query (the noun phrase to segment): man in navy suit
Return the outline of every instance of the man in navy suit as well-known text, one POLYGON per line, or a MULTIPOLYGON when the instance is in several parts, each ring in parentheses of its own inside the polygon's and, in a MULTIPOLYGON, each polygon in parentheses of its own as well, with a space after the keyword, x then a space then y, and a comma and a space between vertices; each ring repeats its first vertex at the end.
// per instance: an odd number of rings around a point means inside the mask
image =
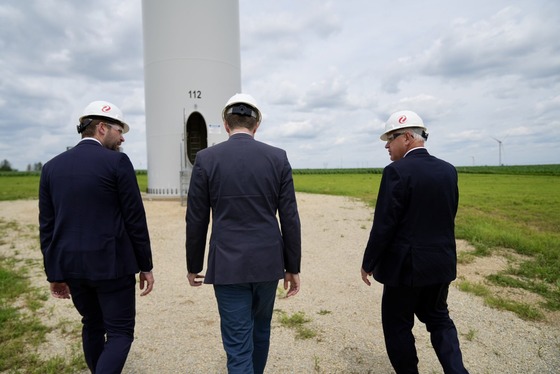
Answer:
POLYGON ((141 296, 149 294, 152 290, 154 282, 151 248, 145 213, 134 169, 127 155, 118 151, 124 139, 122 135, 129 130, 118 107, 105 101, 94 101, 87 106, 78 126, 78 133, 82 133, 82 139, 76 146, 47 162, 42 169, 39 193, 39 210, 40 240, 45 269, 52 296, 67 299, 71 297, 77 311, 81 314, 83 323, 82 338, 84 354, 88 366, 92 373, 121 373, 134 337, 135 313, 135 274, 139 272, 141 296))
POLYGON ((204 283, 213 284, 220 316, 223 345, 227 355, 228 373, 263 373, 266 364, 269 348, 271 318, 279 279, 284 279, 284 289, 288 289, 287 297, 297 294, 300 288, 301 236, 299 219, 290 165, 285 151, 257 141, 253 138, 261 119, 261 114, 253 97, 245 94, 235 94, 227 103, 222 113, 225 128, 229 135, 227 141, 197 152, 188 193, 186 220, 186 233, 187 277, 191 286, 200 286, 204 277, 204 283), (210 214, 212 212, 212 226, 206 275, 200 275, 203 265, 210 214))
POLYGON ((424 145, 428 135, 422 119, 412 111, 399 111, 391 115, 381 136, 393 162, 384 168, 375 209, 373 224, 364 255, 361 272, 362 280, 370 286, 369 274, 384 285, 382 300, 382 322, 387 352, 392 365, 397 374, 406 373, 418 373, 418 359, 412 330, 415 316, 426 325, 434 349, 445 373, 468 373, 463 364, 456 328, 449 316, 447 301, 449 284, 456 278, 456 245, 454 233, 454 223, 459 198, 456 169, 452 165, 429 154, 424 145))

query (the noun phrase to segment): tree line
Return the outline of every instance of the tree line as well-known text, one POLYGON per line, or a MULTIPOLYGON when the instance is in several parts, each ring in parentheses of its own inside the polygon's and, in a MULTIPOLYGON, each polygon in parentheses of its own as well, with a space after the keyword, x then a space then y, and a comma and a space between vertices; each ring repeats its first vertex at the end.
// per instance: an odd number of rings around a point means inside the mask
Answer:
MULTIPOLYGON (((5 159, 0 162, 0 171, 17 171, 17 169, 12 168, 12 166, 10 162, 6 159, 5 159)), ((41 162, 37 162, 37 163, 27 165, 26 171, 30 172, 31 171, 41 171, 42 167, 42 163, 41 162)))

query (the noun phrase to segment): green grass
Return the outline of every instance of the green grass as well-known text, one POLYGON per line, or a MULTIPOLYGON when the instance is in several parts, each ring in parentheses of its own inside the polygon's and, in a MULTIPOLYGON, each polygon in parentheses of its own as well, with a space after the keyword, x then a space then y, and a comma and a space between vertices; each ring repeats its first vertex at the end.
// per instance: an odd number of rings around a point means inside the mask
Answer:
POLYGON ((463 167, 457 167, 458 173, 481 174, 496 174, 519 175, 549 175, 560 176, 560 165, 556 164, 549 164, 545 165, 526 165, 504 166, 485 166, 463 167))
POLYGON ((148 177, 146 173, 138 173, 137 171, 137 179, 139 186, 141 192, 146 192, 148 187, 148 177))
POLYGON ((494 293, 486 286, 480 283, 474 283, 464 280, 459 280, 457 283, 457 287, 462 291, 471 293, 482 298, 486 305, 497 309, 510 311, 514 313, 524 320, 542 320, 544 317, 538 308, 527 303, 511 300, 498 296, 494 293))
POLYGON ((546 301, 544 306, 550 310, 560 310, 560 176, 497 175, 461 174, 459 183, 461 196, 460 206, 456 222, 456 234, 458 238, 465 239, 475 246, 480 255, 490 254, 495 248, 509 248, 530 258, 515 268, 508 269, 501 273, 487 278, 494 284, 510 287, 522 288, 541 295, 546 301))
MULTIPOLYGON (((488 277, 488 281, 495 285, 506 287, 522 288, 541 295, 545 300, 542 306, 555 312, 560 309, 560 165, 535 165, 529 166, 477 167, 459 167, 460 202, 456 222, 456 238, 466 240, 476 248, 473 252, 461 254, 459 261, 466 263, 473 261, 476 256, 486 256, 501 248, 511 249, 529 258, 518 266, 488 277)), ((374 207, 381 176, 382 169, 294 169, 295 189, 300 192, 346 196, 361 199, 374 207)), ((0 200, 35 199, 38 193, 39 173, 33 172, 0 172, 0 200)), ((136 172, 141 191, 147 191, 147 174, 145 170, 136 172)))
MULTIPOLYGON (((507 248, 529 257, 516 268, 508 269, 501 273, 487 279, 494 284, 504 286, 506 278, 508 287, 522 288, 538 294, 545 299, 543 307, 554 312, 560 309, 560 165, 542 165, 533 167, 487 167, 459 168, 460 203, 456 221, 456 238, 466 240, 477 249, 472 253, 462 255, 461 260, 467 262, 472 261, 473 257, 489 255, 498 248, 507 248)), ((331 174, 294 172, 294 182, 297 191, 312 193, 349 196, 361 199, 374 207, 381 177, 378 173, 347 174, 343 173, 331 174)), ((495 301, 494 305, 504 304, 495 301)), ((503 307, 509 310, 513 306, 503 307)))
POLYGON ((349 196, 361 199, 371 204, 374 204, 381 178, 381 174, 298 174, 294 173, 293 177, 296 190, 299 192, 344 196, 349 196))
POLYGON ((0 174, 0 201, 27 199, 33 199, 38 198, 38 190, 40 174, 38 173, 30 173, 4 172, 0 174))
MULTIPOLYGON (((46 340, 46 334, 52 331, 53 327, 47 327, 38 317, 43 314, 42 309, 48 296, 45 292, 32 286, 28 274, 32 271, 42 271, 38 263, 31 261, 19 260, 14 257, 0 257, 0 372, 13 373, 74 373, 85 368, 85 362, 78 343, 69 357, 56 356, 44 359, 37 353, 46 340)), ((15 222, 0 219, 0 238, 13 237, 14 232, 20 233, 24 229, 15 222)), ((1 240, 0 245, 10 245, 8 241, 1 240)))
MULTIPOLYGON (((0 201, 6 201, 28 199, 37 199, 39 190, 40 172, 0 172, 0 201)), ((140 191, 145 192, 147 189, 147 172, 139 169, 136 173, 140 191)))

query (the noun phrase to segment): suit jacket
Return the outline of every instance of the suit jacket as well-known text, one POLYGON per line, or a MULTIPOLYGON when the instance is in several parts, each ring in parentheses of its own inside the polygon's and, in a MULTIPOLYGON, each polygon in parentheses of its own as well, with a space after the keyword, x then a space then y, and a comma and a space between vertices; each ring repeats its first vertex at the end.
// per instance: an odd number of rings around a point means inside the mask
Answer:
POLYGON ((278 280, 284 276, 284 272, 299 273, 301 257, 301 233, 291 169, 285 151, 262 143, 247 134, 234 134, 227 141, 197 152, 188 193, 186 219, 186 250, 188 271, 192 273, 202 272, 210 213, 212 213, 212 226, 205 283, 220 284, 230 284, 278 280))
POLYGON ((456 245, 454 233, 454 221, 458 206, 457 171, 451 164, 431 156, 426 149, 420 148, 410 152, 403 158, 385 167, 382 177, 374 214, 373 224, 365 251, 362 266, 365 271, 372 272, 375 279, 381 283, 393 286, 423 286, 440 283, 450 282, 456 278, 456 245))
POLYGON ((126 154, 104 148, 100 143, 93 139, 86 138, 71 149, 57 156, 45 164, 42 169, 39 193, 39 216, 41 249, 43 253, 45 270, 49 282, 60 282, 70 278, 97 280, 112 279, 142 271, 149 271, 153 268, 151 249, 145 213, 133 166, 126 154))

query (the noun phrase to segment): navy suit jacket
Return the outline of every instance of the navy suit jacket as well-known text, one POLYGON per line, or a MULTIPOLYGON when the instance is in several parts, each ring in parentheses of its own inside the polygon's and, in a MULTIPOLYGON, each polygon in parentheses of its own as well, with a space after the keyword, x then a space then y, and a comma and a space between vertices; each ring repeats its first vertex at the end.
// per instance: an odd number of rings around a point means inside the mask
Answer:
POLYGON ((386 166, 383 173, 375 209, 373 224, 363 259, 362 267, 367 272, 372 272, 375 279, 381 283, 392 286, 412 286, 417 287, 440 283, 450 282, 456 278, 456 245, 454 233, 454 221, 458 206, 459 195, 456 170, 451 164, 431 156, 425 148, 419 148, 412 151, 405 157, 386 166))
POLYGON ((204 282, 214 284, 229 284, 271 281, 283 278, 284 272, 299 273, 301 257, 301 233, 291 169, 285 151, 262 143, 247 134, 234 134, 227 141, 198 152, 193 169, 188 194, 186 218, 186 250, 188 272, 201 273, 203 266, 208 226, 212 215, 212 227, 208 257, 208 265, 204 282))
POLYGON ((43 253, 45 270, 48 282, 61 282, 71 278, 95 280, 113 279, 143 271, 149 271, 153 268, 150 242, 145 213, 133 166, 126 154, 107 149, 93 139, 84 139, 71 149, 57 156, 45 164, 42 169, 39 194, 39 216, 41 249, 43 253))

